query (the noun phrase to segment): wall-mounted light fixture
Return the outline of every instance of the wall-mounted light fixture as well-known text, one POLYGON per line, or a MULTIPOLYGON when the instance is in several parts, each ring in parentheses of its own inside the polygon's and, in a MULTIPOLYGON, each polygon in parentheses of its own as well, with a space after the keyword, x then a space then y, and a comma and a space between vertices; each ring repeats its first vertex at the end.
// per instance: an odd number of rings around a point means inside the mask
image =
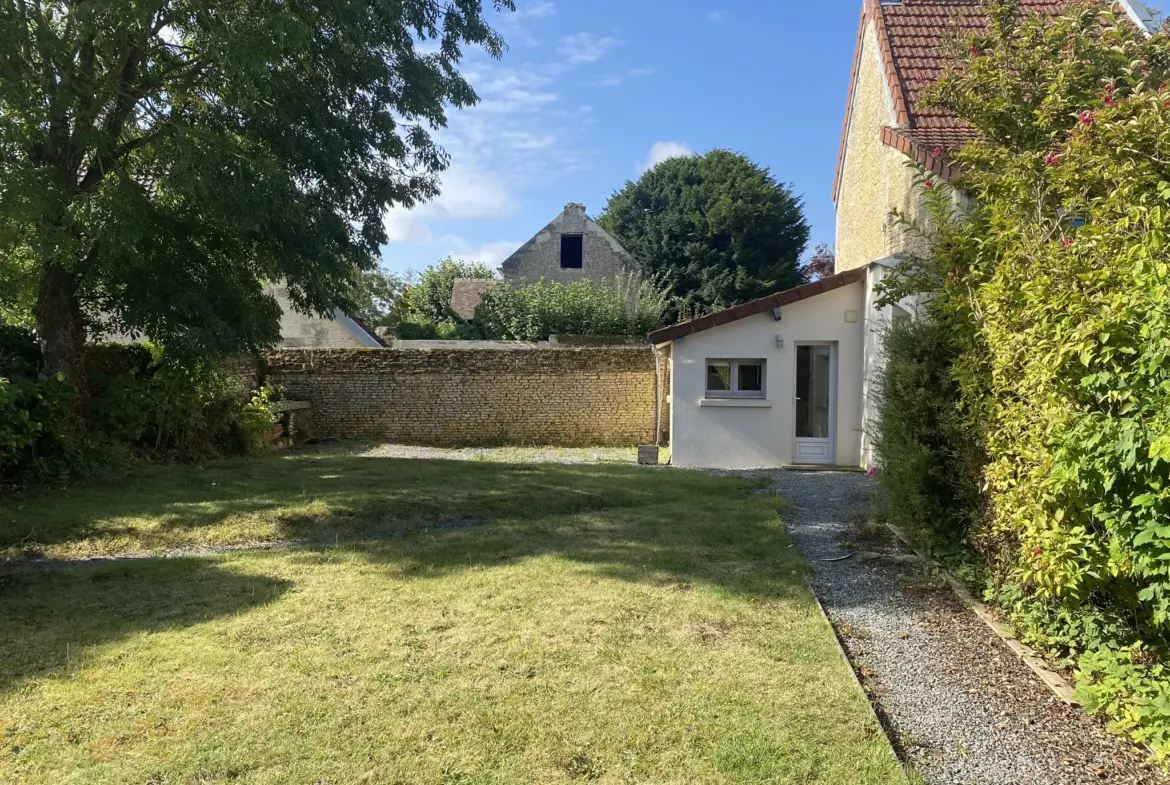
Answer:
POLYGON ((782 349, 784 348, 784 339, 782 335, 777 335, 775 336, 777 348, 782 349))
POLYGON ((776 307, 772 309, 772 314, 775 321, 781 321, 781 316, 782 316, 780 307, 776 307))

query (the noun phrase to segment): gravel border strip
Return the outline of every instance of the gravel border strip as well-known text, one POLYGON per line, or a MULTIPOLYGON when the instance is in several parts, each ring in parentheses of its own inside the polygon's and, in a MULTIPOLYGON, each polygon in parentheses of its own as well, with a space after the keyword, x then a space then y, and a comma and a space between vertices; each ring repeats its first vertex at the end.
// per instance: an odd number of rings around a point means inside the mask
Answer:
POLYGON ((889 721, 865 686, 864 681, 851 659, 841 635, 814 589, 806 572, 804 583, 821 615, 830 631, 836 648, 860 695, 870 709, 872 715, 888 743, 890 752, 904 769, 910 765, 902 750, 889 721))
POLYGON ((809 578, 898 756, 927 785, 1149 785, 1168 781, 1135 746, 1108 732, 1103 722, 1056 698, 1047 686, 964 604, 932 567, 907 548, 888 529, 857 529, 852 519, 864 509, 873 482, 863 476, 835 473, 797 475, 780 472, 771 487, 791 503, 781 512, 791 537, 810 562, 809 578), (849 559, 836 558, 857 548, 849 559))
POLYGON ((1012 631, 998 619, 987 605, 975 599, 966 587, 938 562, 919 550, 906 534, 896 526, 886 523, 887 528, 907 547, 926 563, 935 568, 960 600, 967 607, 1014 653, 1031 669, 1044 685, 1048 687, 1058 699, 1071 706, 1080 706, 1074 690, 1064 678, 1047 664, 1040 654, 1014 637, 1012 631))

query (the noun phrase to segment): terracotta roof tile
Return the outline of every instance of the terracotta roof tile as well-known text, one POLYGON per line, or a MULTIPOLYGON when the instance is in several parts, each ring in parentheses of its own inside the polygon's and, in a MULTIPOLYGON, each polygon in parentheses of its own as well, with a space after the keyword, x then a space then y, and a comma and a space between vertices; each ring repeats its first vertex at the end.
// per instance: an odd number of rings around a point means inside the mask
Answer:
POLYGON ((456 279, 453 285, 450 305, 452 310, 463 320, 470 321, 474 318, 475 310, 489 289, 496 283, 492 279, 456 279))
MULTIPOLYGON (((863 0, 853 72, 838 160, 837 181, 832 195, 835 201, 840 179, 853 96, 865 28, 870 20, 875 20, 880 57, 895 110, 896 127, 882 130, 883 141, 915 158, 940 175, 950 166, 945 159, 945 151, 952 150, 977 137, 977 133, 947 110, 925 106, 921 93, 943 72, 947 57, 946 42, 951 35, 975 32, 985 29, 988 19, 977 0, 903 0, 899 3, 863 0), (935 161, 934 149, 943 147, 942 160, 935 161)), ((1065 4, 1063 0, 1020 0, 1020 14, 1055 14, 1065 4)))
MULTIPOLYGON (((967 140, 975 136, 969 127, 947 110, 926 107, 920 98, 924 89, 942 73, 947 61, 946 41, 953 34, 965 35, 987 29, 988 19, 977 0, 905 0, 900 4, 877 4, 892 58, 893 76, 890 87, 900 93, 907 108, 908 122, 902 124, 913 130, 925 129, 958 132, 957 136, 939 134, 931 136, 931 141, 967 140)), ((1061 0, 1021 0, 1020 14, 1055 14, 1064 4, 1061 0)))

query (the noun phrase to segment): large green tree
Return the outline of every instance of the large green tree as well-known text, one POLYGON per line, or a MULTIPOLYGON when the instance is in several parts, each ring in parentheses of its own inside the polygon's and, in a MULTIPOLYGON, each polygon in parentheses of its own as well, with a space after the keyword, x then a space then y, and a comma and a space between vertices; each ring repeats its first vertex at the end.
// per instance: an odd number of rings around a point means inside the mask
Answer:
POLYGON ((769 170, 734 152, 713 149, 710 153, 667 159, 612 195, 599 221, 641 263, 644 275, 660 277, 670 286, 683 312, 703 311, 731 306, 805 282, 798 262, 807 244, 809 231, 800 199, 775 180, 769 170))
MULTIPOLYGON (((431 132, 445 125, 447 108, 472 105, 478 98, 457 69, 464 45, 478 45, 498 57, 505 45, 485 20, 482 0, 0 0, 0 270, 5 288, 26 281, 47 366, 80 381, 80 353, 90 315, 100 314, 116 327, 144 332, 174 351, 210 354, 258 348, 278 339, 278 306, 262 290, 262 281, 284 279, 296 308, 321 312, 347 305, 361 271, 372 269, 385 238, 382 219, 389 205, 410 206, 437 193, 436 176, 448 163, 431 132)), ((512 0, 492 0, 496 10, 512 9, 512 0)))

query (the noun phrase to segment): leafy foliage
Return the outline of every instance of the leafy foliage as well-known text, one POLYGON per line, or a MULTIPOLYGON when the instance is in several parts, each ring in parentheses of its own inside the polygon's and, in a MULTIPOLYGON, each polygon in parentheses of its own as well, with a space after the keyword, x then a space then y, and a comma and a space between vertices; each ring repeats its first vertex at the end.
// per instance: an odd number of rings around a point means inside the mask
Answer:
POLYGON ((242 401, 238 382, 213 362, 176 362, 159 348, 146 346, 92 345, 87 347, 85 376, 88 381, 86 428, 80 432, 71 427, 71 404, 77 397, 77 388, 59 373, 46 373, 36 344, 30 332, 0 328, 0 450, 0 477, 7 481, 64 481, 101 472, 126 463, 133 449, 146 456, 189 456, 253 450, 265 445, 275 419, 274 390, 263 388, 242 401))
POLYGON ((653 282, 627 276, 612 282, 579 281, 568 283, 545 282, 523 285, 508 283, 495 286, 486 294, 475 314, 474 331, 480 338, 533 341, 546 340, 553 334, 612 336, 630 336, 643 335, 661 326, 671 297, 653 282))
POLYGON ((669 158, 613 194, 598 222, 638 260, 646 277, 664 276, 677 300, 672 316, 680 309, 705 311, 731 306, 805 282, 799 261, 808 241, 809 227, 804 217, 801 199, 776 182, 769 170, 736 153, 716 149, 708 154, 669 158))
MULTIPOLYGON (((1163 32, 1149 37, 1099 4, 1074 5, 1054 19, 1024 18, 1014 2, 996 0, 988 4, 994 23, 986 32, 954 41, 954 63, 929 91, 931 100, 956 112, 981 132, 981 139, 952 154, 964 173, 959 183, 976 201, 973 210, 956 216, 949 186, 928 184, 929 225, 914 228, 928 237, 931 252, 904 265, 889 287, 891 300, 913 292, 930 293, 928 309, 949 343, 952 371, 942 387, 955 389, 964 431, 988 456, 982 475, 986 504, 970 535, 993 569, 992 595, 1005 602, 1033 640, 1077 661, 1080 691, 1088 708, 1111 716, 1119 729, 1151 744, 1161 757, 1170 754, 1170 716, 1166 672, 1170 626, 1170 277, 1170 38, 1163 32)), ((907 402, 887 398, 883 417, 907 402)))
POLYGON ((959 405, 959 391, 951 374, 954 358, 945 325, 930 319, 895 319, 883 332, 884 361, 876 394, 881 417, 874 434, 874 451, 880 467, 873 502, 884 519, 915 535, 917 539, 934 551, 953 551, 956 545, 965 543, 981 509, 980 498, 981 471, 986 458, 968 434, 959 405))
POLYGON ((457 317, 450 307, 450 293, 455 286, 456 278, 481 278, 485 280, 495 280, 495 271, 482 262, 466 262, 451 255, 419 273, 419 282, 408 287, 400 299, 395 315, 399 323, 411 323, 422 325, 420 330, 426 330, 428 325, 455 324, 457 317))
MULTIPOLYGON (((271 344, 277 337, 279 308, 262 290, 261 280, 283 280, 296 307, 319 312, 349 306, 356 273, 372 269, 385 236, 382 219, 389 205, 411 206, 438 193, 437 175, 449 161, 431 134, 446 123, 446 111, 474 104, 478 97, 457 69, 465 45, 480 46, 499 57, 505 44, 487 23, 480 1, 406 0, 392 3, 230 0, 215 5, 189 0, 58 2, 47 0, 2 0, 0 15, 0 270, 19 283, 19 294, 0 308, 19 309, 35 300, 38 332, 49 368, 79 375, 86 314, 99 314, 117 328, 142 332, 175 353, 198 355, 232 353, 271 344)), ((511 0, 493 0, 495 9, 513 9, 511 0)))
POLYGON ((380 268, 362 272, 355 283, 352 298, 354 305, 350 315, 370 326, 382 326, 390 322, 395 308, 406 287, 405 282, 398 276, 380 268))
POLYGON ((827 244, 819 244, 803 268, 806 276, 812 280, 816 280, 833 275, 835 270, 835 253, 832 247, 827 244))

